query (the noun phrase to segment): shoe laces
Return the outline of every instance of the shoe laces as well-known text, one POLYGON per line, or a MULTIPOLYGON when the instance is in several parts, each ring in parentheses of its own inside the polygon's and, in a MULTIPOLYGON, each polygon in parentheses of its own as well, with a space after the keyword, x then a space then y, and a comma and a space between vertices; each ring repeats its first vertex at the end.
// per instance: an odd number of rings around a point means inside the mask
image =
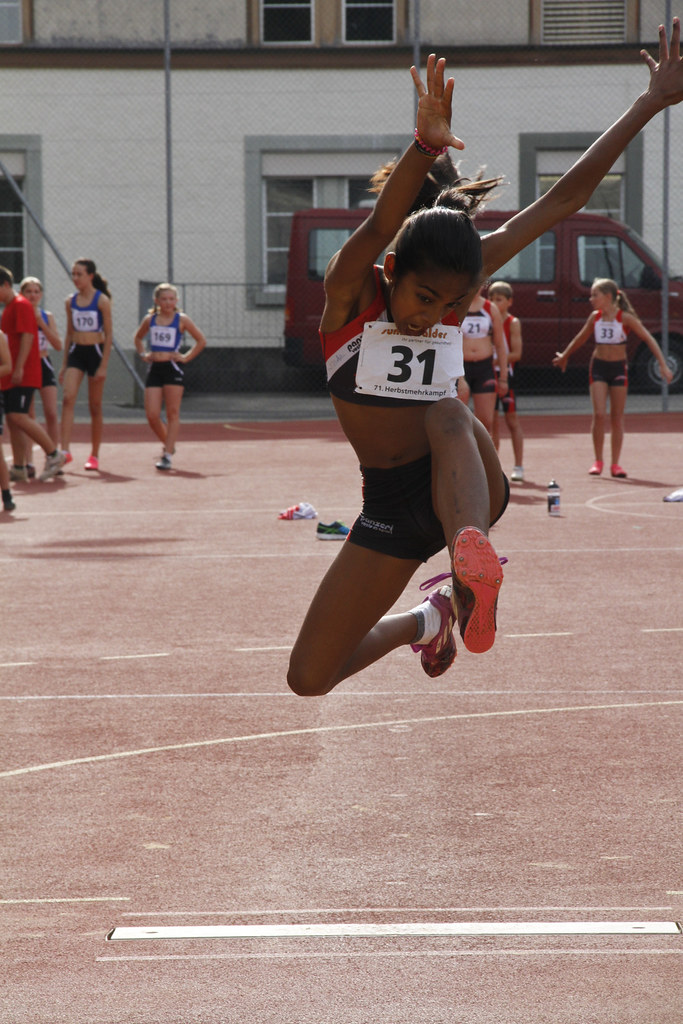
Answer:
MULTIPOLYGON (((437 584, 447 579, 452 579, 452 574, 450 571, 441 573, 425 581, 419 585, 419 590, 424 591, 429 590, 437 584)), ((498 559, 501 566, 508 563, 508 558, 504 556, 498 559)))

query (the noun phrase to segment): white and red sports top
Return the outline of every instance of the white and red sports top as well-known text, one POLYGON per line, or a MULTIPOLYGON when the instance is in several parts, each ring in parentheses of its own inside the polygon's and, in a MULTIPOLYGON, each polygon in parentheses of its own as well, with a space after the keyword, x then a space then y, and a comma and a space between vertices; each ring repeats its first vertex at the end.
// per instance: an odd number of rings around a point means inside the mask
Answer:
MULTIPOLYGON (((418 405, 457 393, 456 381, 464 372, 462 361, 462 337, 457 316, 453 313, 446 317, 423 338, 397 338, 398 346, 392 353, 388 377, 381 386, 379 376, 373 376, 369 384, 357 379, 361 347, 367 344, 380 356, 380 340, 363 339, 367 327, 372 332, 372 324, 377 322, 376 335, 396 335, 397 331, 390 323, 382 288, 382 267, 374 266, 376 296, 367 308, 347 324, 333 332, 320 332, 329 390, 332 395, 350 403, 389 407, 398 401, 408 405, 418 405), (444 364, 445 355, 449 378, 444 382, 438 375, 444 364), (435 383, 431 383, 430 370, 436 368, 435 383), (429 352, 417 351, 422 347, 433 350, 433 357, 429 352), (386 332, 381 326, 384 322, 388 325, 386 332), (410 397, 419 394, 423 397, 410 397)), ((367 372, 366 361, 363 365, 363 376, 367 372)))
POLYGON ((604 320, 601 312, 597 312, 594 324, 594 338, 596 344, 603 344, 610 345, 625 344, 628 332, 624 327, 622 320, 622 311, 618 309, 615 320, 611 321, 604 320))
POLYGON ((470 311, 463 319, 462 326, 462 330, 464 338, 479 339, 488 337, 493 334, 492 319, 490 312, 492 303, 488 300, 484 300, 483 308, 478 311, 470 311))

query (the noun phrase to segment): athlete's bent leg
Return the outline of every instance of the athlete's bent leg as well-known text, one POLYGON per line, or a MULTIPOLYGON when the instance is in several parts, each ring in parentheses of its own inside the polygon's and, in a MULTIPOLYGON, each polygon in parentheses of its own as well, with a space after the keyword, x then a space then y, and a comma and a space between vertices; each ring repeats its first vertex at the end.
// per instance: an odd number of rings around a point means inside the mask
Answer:
POLYGON ((388 615, 389 610, 401 595, 413 574, 422 563, 418 560, 398 559, 363 548, 346 540, 342 548, 323 579, 311 604, 291 654, 287 681, 293 691, 302 697, 327 694, 341 681, 373 663, 395 648, 415 641, 417 618, 410 612, 388 615))

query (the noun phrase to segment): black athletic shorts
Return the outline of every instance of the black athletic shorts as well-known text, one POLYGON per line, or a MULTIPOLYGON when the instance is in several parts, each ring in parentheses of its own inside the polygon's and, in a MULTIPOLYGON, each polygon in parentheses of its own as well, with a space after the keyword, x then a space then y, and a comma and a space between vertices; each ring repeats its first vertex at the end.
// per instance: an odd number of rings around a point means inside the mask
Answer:
POLYGON ((6 414, 19 413, 28 413, 30 409, 32 400, 36 389, 32 387, 17 386, 8 389, 3 392, 4 409, 6 414))
POLYGON ((610 387, 628 387, 628 365, 626 360, 605 360, 594 357, 591 360, 589 370, 589 381, 591 384, 595 382, 604 382, 610 387))
POLYGON ((184 369, 171 359, 165 361, 153 362, 150 366, 146 381, 145 388, 161 388, 167 385, 184 386, 184 369))
MULTIPOLYGON (((362 547, 399 558, 426 561, 445 547, 446 543, 442 525, 435 512, 432 503, 431 455, 427 455, 414 462, 390 468, 361 468, 363 479, 363 507, 349 534, 348 541, 362 547)), ((491 525, 501 517, 509 501, 509 485, 504 473, 505 497, 503 506, 491 525)))
POLYGON ((41 389, 50 386, 57 387, 57 378, 54 369, 48 356, 41 356, 41 370, 42 376, 41 389))
POLYGON ((73 343, 69 350, 67 362, 67 368, 75 368, 86 374, 90 377, 94 377, 98 370, 102 359, 102 347, 99 343, 91 345, 83 345, 73 343))
POLYGON ((496 375, 493 363, 493 357, 491 356, 481 360, 469 360, 464 361, 464 377, 470 389, 472 395, 477 394, 492 393, 496 391, 496 375))

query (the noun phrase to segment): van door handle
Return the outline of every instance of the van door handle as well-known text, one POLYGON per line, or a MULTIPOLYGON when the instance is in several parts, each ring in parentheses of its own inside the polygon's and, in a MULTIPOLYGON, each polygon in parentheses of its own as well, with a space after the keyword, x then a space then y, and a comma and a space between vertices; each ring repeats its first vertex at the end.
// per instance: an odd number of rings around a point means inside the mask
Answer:
POLYGON ((553 290, 538 290, 537 293, 537 298, 541 301, 556 301, 556 292, 553 290))

